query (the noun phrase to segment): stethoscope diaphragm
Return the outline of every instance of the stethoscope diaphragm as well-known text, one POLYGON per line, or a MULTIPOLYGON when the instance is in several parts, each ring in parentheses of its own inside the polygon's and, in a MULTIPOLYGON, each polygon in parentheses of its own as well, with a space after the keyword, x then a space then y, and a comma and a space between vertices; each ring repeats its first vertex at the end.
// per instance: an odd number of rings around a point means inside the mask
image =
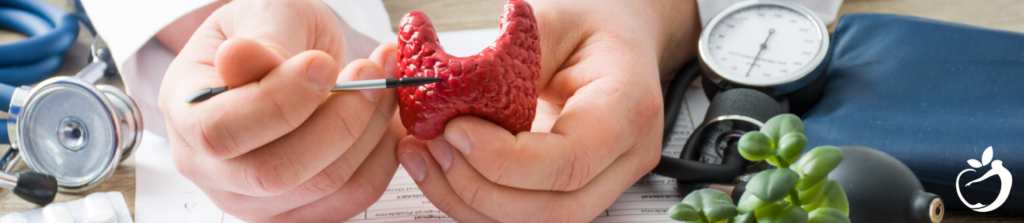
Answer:
POLYGON ((90 83, 75 77, 56 77, 47 80, 30 89, 26 87, 17 88, 12 96, 7 126, 12 147, 16 148, 27 165, 34 171, 55 176, 62 191, 75 192, 86 190, 102 182, 111 176, 118 164, 134 150, 140 139, 142 126, 141 117, 135 103, 117 88, 106 86, 95 87, 90 83))

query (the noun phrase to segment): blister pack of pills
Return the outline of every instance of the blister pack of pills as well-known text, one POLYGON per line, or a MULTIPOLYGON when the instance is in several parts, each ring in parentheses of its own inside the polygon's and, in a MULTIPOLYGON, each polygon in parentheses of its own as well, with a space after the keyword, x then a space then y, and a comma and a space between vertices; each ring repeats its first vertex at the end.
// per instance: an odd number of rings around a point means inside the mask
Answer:
POLYGON ((42 208, 24 212, 16 212, 5 215, 0 219, 0 223, 26 223, 30 222, 34 223, 38 222, 43 223, 133 223, 131 216, 122 193, 114 191, 115 192, 98 192, 90 194, 82 199, 68 202, 58 203, 52 203, 42 208))

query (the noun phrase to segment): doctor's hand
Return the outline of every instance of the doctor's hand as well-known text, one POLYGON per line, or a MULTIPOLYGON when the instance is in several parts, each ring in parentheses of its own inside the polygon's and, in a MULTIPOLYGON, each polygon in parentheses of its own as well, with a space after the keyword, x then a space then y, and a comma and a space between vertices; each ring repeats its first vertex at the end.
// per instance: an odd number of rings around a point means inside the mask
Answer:
POLYGON ((260 222, 337 222, 348 219, 363 211, 380 197, 399 165, 394 154, 398 139, 406 134, 394 117, 396 99, 394 90, 376 90, 329 93, 334 82, 394 77, 396 72, 396 52, 394 43, 378 47, 369 60, 361 59, 344 66, 342 27, 332 10, 318 0, 294 0, 289 1, 233 1, 216 10, 197 30, 169 67, 160 92, 160 105, 166 119, 173 160, 178 170, 205 192, 220 209, 242 220, 260 222), (198 89, 228 85, 230 90, 200 103, 186 103, 186 98, 198 89))
POLYGON ((408 135, 399 144, 397 154, 402 165, 411 175, 429 200, 454 219, 467 222, 588 222, 602 213, 629 187, 655 167, 660 157, 664 115, 659 76, 677 70, 693 53, 700 27, 696 15, 696 4, 692 1, 662 0, 624 1, 562 0, 531 0, 540 30, 542 67, 538 111, 531 131, 514 134, 484 119, 465 116, 453 119, 447 124, 443 137, 424 142, 408 135))

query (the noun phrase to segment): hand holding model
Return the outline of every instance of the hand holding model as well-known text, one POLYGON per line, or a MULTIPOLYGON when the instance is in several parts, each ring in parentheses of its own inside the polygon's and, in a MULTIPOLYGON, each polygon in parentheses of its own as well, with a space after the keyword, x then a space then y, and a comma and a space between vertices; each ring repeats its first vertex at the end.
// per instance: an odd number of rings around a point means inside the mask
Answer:
POLYGON ((530 131, 514 133, 490 121, 475 116, 459 116, 448 122, 441 136, 426 142, 409 135, 400 142, 397 153, 400 161, 432 203, 454 219, 467 222, 543 222, 548 221, 571 222, 589 221, 603 211, 624 191, 658 163, 664 112, 658 77, 678 69, 686 59, 693 57, 693 46, 699 30, 695 2, 655 0, 635 1, 537 1, 530 1, 538 23, 541 56, 537 112, 530 131))

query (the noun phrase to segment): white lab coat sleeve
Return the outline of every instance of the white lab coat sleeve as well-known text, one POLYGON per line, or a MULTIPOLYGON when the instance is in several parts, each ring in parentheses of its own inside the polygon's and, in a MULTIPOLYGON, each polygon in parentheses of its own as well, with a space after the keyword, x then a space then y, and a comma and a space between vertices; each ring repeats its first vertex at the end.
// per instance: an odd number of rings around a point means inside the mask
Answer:
POLYGON ((159 0, 81 0, 83 6, 98 33, 104 39, 111 51, 116 64, 120 64, 133 55, 157 33, 171 23, 190 12, 216 1, 217 0, 177 0, 173 1, 159 0))
MULTIPOLYGON (((127 91, 139 107, 142 114, 145 130, 166 137, 166 123, 158 103, 159 91, 164 74, 176 55, 154 38, 155 34, 177 19, 195 10, 214 2, 216 0, 178 0, 174 1, 156 0, 82 0, 83 5, 99 35, 107 42, 120 72, 127 91)), ((338 15, 343 24, 346 41, 345 60, 350 61, 366 57, 382 42, 396 42, 397 36, 390 30, 390 21, 382 2, 378 0, 324 0, 338 15)))
MULTIPOLYGON (((835 20, 838 12, 838 10, 842 3, 842 0, 788 0, 801 5, 810 9, 823 20, 826 24, 828 24, 835 20)), ((698 6, 698 11, 700 15, 701 23, 702 27, 706 25, 718 12, 733 4, 744 0, 697 0, 698 6)))

